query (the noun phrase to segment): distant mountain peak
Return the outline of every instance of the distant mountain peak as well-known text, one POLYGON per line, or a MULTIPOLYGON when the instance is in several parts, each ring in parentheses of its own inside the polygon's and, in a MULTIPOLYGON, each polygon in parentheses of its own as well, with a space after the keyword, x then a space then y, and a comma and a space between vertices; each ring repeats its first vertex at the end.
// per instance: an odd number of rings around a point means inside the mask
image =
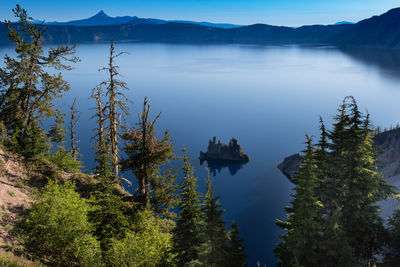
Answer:
POLYGON ((110 17, 102 10, 95 15, 92 17, 110 17))

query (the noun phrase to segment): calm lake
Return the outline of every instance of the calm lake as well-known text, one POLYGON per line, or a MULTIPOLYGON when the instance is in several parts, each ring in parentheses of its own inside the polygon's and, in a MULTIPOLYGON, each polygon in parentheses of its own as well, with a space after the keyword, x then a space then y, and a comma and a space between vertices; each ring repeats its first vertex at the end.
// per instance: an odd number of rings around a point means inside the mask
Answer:
MULTIPOLYGON (((284 207, 288 205, 293 186, 279 171, 276 167, 284 158, 303 149, 304 133, 318 136, 318 115, 322 116, 329 124, 344 96, 353 95, 357 100, 361 110, 368 110, 375 125, 389 127, 400 122, 400 55, 394 52, 376 51, 343 51, 328 47, 276 47, 236 45, 202 46, 152 44, 124 44, 116 44, 117 51, 129 52, 117 60, 123 79, 131 89, 126 93, 134 103, 131 107, 130 125, 135 125, 145 95, 149 97, 153 116, 162 111, 157 127, 159 133, 168 129, 173 137, 176 153, 181 156, 181 146, 186 145, 200 183, 200 190, 204 191, 207 164, 200 165, 198 158, 199 152, 207 150, 208 140, 215 136, 226 144, 231 137, 236 137, 250 158, 250 162, 238 170, 226 168, 220 169, 213 178, 215 190, 227 212, 225 218, 229 224, 233 219, 239 224, 247 249, 249 265, 254 266, 256 260, 271 266, 275 261, 272 250, 278 241, 280 231, 274 224, 276 218, 285 219, 284 207)), ((75 97, 81 114, 78 137, 85 164, 90 169, 93 165, 92 141, 94 122, 90 120, 94 103, 89 97, 92 88, 106 78, 105 73, 96 71, 107 63, 109 44, 78 45, 77 54, 82 61, 74 65, 74 69, 63 76, 71 83, 71 90, 61 102, 70 105, 75 97)), ((0 48, 0 56, 13 53, 11 48, 0 48)), ((177 168, 181 162, 173 162, 177 168)))

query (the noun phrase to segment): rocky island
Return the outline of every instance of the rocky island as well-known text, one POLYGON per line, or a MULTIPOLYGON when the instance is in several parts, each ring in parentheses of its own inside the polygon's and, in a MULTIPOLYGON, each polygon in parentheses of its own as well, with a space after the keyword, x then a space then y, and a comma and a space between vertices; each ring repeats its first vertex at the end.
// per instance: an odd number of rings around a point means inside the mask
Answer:
POLYGON ((249 162, 249 157, 245 153, 242 148, 238 143, 238 141, 234 138, 230 139, 229 145, 221 143, 221 141, 216 142, 216 138, 214 135, 213 139, 209 140, 209 144, 208 147, 207 152, 200 152, 200 160, 214 161, 229 162, 249 162))

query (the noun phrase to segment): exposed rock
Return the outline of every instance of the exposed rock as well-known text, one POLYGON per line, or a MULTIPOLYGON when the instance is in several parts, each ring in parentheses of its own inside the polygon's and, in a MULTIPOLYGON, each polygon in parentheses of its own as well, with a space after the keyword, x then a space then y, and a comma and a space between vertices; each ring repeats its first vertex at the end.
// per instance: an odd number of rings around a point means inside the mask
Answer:
POLYGON ((24 182, 28 180, 28 172, 22 159, 19 157, 10 153, 6 153, 3 149, 0 148, 0 247, 10 246, 10 245, 14 247, 20 243, 18 241, 14 236, 11 230, 18 220, 22 212, 31 205, 32 201, 31 196, 32 191, 29 187, 24 186, 24 182))
POLYGON ((208 147, 207 152, 200 152, 200 160, 214 161, 235 162, 248 162, 250 158, 246 155, 236 139, 234 138, 230 139, 229 145, 221 143, 221 141, 216 142, 216 138, 215 135, 211 141, 210 139, 208 147))
POLYGON ((301 158, 300 154, 295 154, 285 158, 283 162, 278 165, 279 170, 290 180, 293 182, 292 178, 295 174, 295 173, 298 169, 301 162, 301 158))
POLYGON ((395 130, 386 131, 375 136, 374 140, 374 144, 377 149, 379 164, 379 168, 380 170, 386 178, 399 175, 400 173, 400 129, 393 129, 395 130))

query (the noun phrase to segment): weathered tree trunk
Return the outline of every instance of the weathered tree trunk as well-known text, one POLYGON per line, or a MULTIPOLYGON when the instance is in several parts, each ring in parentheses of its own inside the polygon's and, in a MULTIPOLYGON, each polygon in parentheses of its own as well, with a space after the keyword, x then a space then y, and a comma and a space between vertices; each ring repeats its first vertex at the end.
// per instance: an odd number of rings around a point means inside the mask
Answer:
POLYGON ((79 155, 78 150, 76 138, 76 126, 79 115, 77 114, 77 110, 75 109, 76 99, 77 98, 75 98, 70 108, 71 117, 70 126, 70 139, 72 155, 74 159, 78 159, 79 155))

